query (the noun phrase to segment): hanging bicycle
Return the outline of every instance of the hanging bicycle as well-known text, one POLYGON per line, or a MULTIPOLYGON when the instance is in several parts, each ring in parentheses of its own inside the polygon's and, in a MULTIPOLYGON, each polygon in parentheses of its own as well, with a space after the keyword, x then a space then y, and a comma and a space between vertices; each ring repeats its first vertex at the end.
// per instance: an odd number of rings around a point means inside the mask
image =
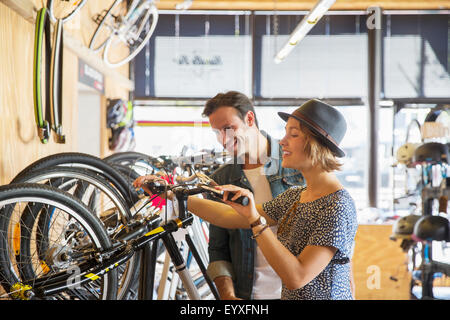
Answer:
POLYGON ((158 19, 158 12, 153 0, 133 0, 128 6, 124 0, 116 0, 107 11, 94 17, 94 20, 98 25, 90 41, 89 48, 97 53, 103 51, 103 59, 106 65, 112 68, 118 67, 132 60, 144 47, 153 33, 156 27, 158 19))

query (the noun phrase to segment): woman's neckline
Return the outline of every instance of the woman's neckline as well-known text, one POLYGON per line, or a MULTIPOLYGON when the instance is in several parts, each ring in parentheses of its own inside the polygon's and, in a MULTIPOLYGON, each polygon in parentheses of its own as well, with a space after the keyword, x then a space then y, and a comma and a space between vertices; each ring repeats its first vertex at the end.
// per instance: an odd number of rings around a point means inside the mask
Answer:
POLYGON ((322 200, 331 196, 339 192, 344 191, 345 191, 345 188, 341 188, 337 190, 322 196, 316 199, 310 201, 304 202, 301 201, 301 196, 303 192, 308 188, 306 187, 305 187, 301 189, 300 196, 299 195, 300 199, 297 202, 300 204, 309 204, 322 200))

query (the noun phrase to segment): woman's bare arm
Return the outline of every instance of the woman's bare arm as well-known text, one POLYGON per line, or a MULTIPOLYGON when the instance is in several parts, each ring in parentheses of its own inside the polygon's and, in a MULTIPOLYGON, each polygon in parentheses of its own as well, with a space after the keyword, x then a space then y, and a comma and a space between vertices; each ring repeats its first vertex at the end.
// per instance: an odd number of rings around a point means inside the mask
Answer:
POLYGON ((188 210, 201 218, 217 226, 229 229, 244 228, 250 228, 249 224, 246 218, 241 216, 241 215, 228 205, 222 203, 193 196, 188 197, 188 202, 187 206, 188 210))

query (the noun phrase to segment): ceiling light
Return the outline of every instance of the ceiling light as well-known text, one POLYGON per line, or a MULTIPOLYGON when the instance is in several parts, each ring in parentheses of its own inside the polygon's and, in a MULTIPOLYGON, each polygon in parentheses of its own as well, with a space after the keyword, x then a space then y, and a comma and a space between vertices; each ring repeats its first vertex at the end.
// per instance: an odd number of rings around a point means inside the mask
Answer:
POLYGON ((291 51, 306 35, 320 19, 329 9, 335 2, 337 0, 319 0, 313 8, 309 12, 300 22, 294 30, 290 36, 288 41, 283 47, 277 54, 274 59, 275 63, 279 63, 286 58, 286 57, 291 51))

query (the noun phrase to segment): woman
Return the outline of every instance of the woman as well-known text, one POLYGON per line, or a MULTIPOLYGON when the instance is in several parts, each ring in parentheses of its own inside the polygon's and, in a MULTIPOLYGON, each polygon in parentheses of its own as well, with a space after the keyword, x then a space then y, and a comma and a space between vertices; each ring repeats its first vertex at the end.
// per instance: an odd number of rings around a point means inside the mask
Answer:
MULTIPOLYGON (((283 151, 282 166, 299 170, 305 178, 307 187, 293 187, 272 200, 261 205, 256 205, 251 191, 230 185, 216 187, 224 191, 223 204, 194 197, 188 199, 188 210, 213 224, 228 228, 252 228, 253 235, 267 260, 283 281, 282 299, 352 299, 350 280, 350 263, 353 243, 357 227, 355 206, 351 197, 341 184, 333 172, 341 167, 336 157, 343 157, 344 153, 338 146, 346 131, 345 119, 334 107, 314 99, 305 103, 291 114, 278 113, 286 123, 286 136, 280 141, 283 151), (234 193, 233 199, 246 195, 250 200, 249 205, 243 206, 226 200, 229 192, 234 193), (276 236, 268 226, 278 225, 278 231, 276 236)), ((139 186, 151 177, 146 176, 135 181, 135 185, 139 186)))

